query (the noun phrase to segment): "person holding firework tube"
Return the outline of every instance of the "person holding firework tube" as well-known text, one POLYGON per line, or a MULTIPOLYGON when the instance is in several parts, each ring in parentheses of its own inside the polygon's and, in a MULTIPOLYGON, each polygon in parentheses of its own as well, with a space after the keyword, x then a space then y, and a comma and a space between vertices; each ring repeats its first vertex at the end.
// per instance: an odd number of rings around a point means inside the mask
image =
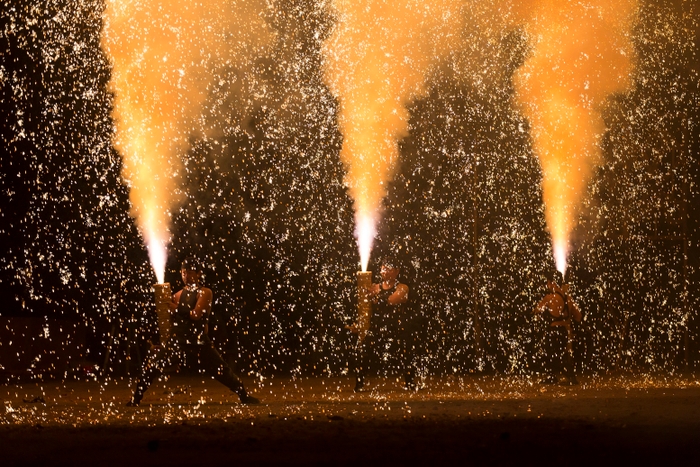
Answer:
POLYGON ((260 400, 249 395, 240 379, 222 358, 208 337, 208 320, 210 315, 213 295, 211 289, 201 286, 202 271, 201 264, 193 258, 186 258, 182 264, 181 271, 184 288, 173 295, 170 306, 172 314, 170 337, 151 353, 145 364, 133 395, 127 406, 138 406, 147 390, 155 378, 160 376, 165 368, 185 362, 197 365, 207 374, 223 384, 237 394, 243 404, 257 404, 260 400))

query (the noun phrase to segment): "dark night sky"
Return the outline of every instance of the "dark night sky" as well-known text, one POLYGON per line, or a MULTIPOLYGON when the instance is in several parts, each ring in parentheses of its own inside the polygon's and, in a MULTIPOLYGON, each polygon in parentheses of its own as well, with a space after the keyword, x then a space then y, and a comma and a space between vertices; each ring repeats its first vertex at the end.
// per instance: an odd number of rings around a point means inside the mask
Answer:
MULTIPOLYGON (((215 337, 225 353, 237 356, 242 366, 258 372, 336 372, 343 368, 349 341, 341 327, 352 320, 356 259, 352 205, 343 181, 345 170, 338 156, 342 141, 337 124, 337 105, 322 79, 320 46, 333 20, 306 0, 287 0, 284 12, 269 18, 278 35, 273 50, 250 70, 269 92, 259 101, 252 99, 238 122, 222 135, 192 138, 180 184, 186 202, 173 215, 173 236, 166 279, 178 286, 178 261, 196 250, 207 262, 206 282, 215 292, 215 337)), ((4 303, 0 315, 79 319, 87 323, 94 356, 103 353, 102 336, 114 318, 134 315, 142 324, 144 339, 153 334, 152 274, 139 234, 129 213, 128 188, 120 181, 121 159, 113 147, 109 64, 100 48, 101 1, 16 2, 0 12, 0 165, 0 289, 4 303)), ((411 105, 410 135, 400 142, 401 165, 390 187, 373 261, 390 251, 404 263, 404 280, 412 286, 415 312, 423 317, 421 361, 432 373, 489 369, 518 373, 529 371, 535 331, 528 313, 554 273, 539 184, 541 174, 528 137, 528 122, 513 108, 511 76, 526 52, 521 35, 505 33, 500 47, 509 71, 502 81, 477 86, 458 81, 446 70, 433 76, 428 95, 411 105), (477 340, 483 348, 484 361, 475 361, 477 340), (483 331, 479 340, 474 336, 477 319, 483 331)), ((603 162, 594 174, 576 233, 569 280, 586 318, 579 332, 579 360, 586 370, 602 370, 617 366, 656 370, 680 367, 686 346, 693 363, 698 359, 699 252, 700 80, 697 49, 700 12, 694 1, 643 1, 633 39, 639 58, 631 92, 611 98, 604 115, 608 130, 602 141, 603 162)))

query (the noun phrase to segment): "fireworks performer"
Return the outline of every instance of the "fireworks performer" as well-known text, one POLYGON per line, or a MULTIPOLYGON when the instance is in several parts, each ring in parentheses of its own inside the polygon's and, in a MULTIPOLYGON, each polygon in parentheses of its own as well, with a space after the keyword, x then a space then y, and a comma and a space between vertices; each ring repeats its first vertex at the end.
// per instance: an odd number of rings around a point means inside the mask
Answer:
POLYGON ((533 314, 541 316, 544 320, 545 326, 542 344, 544 370, 547 375, 542 382, 547 384, 566 383, 573 385, 578 384, 575 373, 573 354, 573 339, 572 321, 580 322, 582 315, 576 304, 568 292, 569 286, 564 283, 561 288, 553 281, 548 281, 547 285, 548 293, 535 307, 533 314), (566 374, 566 380, 561 379, 561 374, 566 374))
POLYGON ((354 392, 364 392, 365 376, 368 364, 369 354, 379 342, 394 343, 404 374, 405 390, 416 390, 414 361, 415 334, 416 320, 409 311, 409 287, 398 280, 400 269, 393 260, 385 259, 382 264, 380 272, 381 276, 381 282, 372 284, 366 292, 367 296, 371 298, 373 311, 368 330, 365 334, 357 323, 346 327, 357 336, 356 357, 356 382, 354 392))
POLYGON ((202 274, 201 264, 193 258, 187 258, 182 262, 181 271, 184 288, 173 295, 170 307, 172 314, 172 328, 170 337, 151 353, 144 366, 132 398, 127 405, 138 406, 148 388, 154 379, 162 374, 164 368, 185 362, 197 364, 207 374, 213 377, 236 393, 243 404, 258 404, 259 400, 247 394, 243 384, 239 378, 221 357, 208 337, 208 321, 210 315, 213 295, 211 289, 202 286, 200 282, 202 274))

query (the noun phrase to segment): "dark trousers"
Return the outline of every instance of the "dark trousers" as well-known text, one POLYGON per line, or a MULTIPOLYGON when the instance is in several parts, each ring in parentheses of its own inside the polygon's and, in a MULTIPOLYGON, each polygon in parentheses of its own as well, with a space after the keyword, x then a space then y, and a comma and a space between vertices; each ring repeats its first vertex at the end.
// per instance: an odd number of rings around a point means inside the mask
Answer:
POLYGON ((545 332, 543 344, 542 361, 542 365, 544 372, 550 376, 555 378, 562 374, 566 375, 570 378, 574 378, 575 373, 573 357, 568 349, 568 334, 567 329, 563 326, 549 326, 545 332))
POLYGON ((362 385, 373 357, 378 356, 379 360, 383 360, 382 354, 387 353, 391 355, 391 359, 397 361, 398 368, 403 374, 406 384, 413 384, 415 376, 414 358, 415 354, 415 332, 408 328, 390 329, 380 327, 376 329, 371 329, 363 341, 358 340, 355 350, 355 372, 357 383, 362 385))
POLYGON ((240 379, 226 363, 210 342, 199 344, 181 344, 174 339, 170 341, 151 352, 144 366, 134 394, 134 401, 139 402, 155 378, 159 377, 167 367, 185 364, 196 366, 204 370, 204 372, 226 386, 242 398, 248 396, 240 379))

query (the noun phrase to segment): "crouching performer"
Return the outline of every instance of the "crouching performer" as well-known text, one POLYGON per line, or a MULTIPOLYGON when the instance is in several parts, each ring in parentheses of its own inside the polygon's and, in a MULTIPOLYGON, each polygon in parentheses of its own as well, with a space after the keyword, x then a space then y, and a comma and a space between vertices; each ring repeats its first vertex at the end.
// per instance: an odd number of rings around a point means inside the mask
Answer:
POLYGON ((240 379, 221 357, 208 337, 208 321, 211 309, 213 295, 211 289, 201 286, 200 282, 202 273, 201 266, 196 260, 189 258, 182 262, 181 272, 184 288, 173 295, 171 304, 172 320, 171 336, 150 354, 144 366, 132 398, 126 405, 131 406, 138 406, 153 380, 161 375, 166 367, 178 365, 184 362, 197 365, 207 374, 213 377, 236 393, 243 404, 257 404, 260 400, 248 395, 240 379))
POLYGON ((580 323, 582 315, 576 304, 568 292, 569 284, 563 284, 561 288, 554 281, 547 281, 548 294, 536 305, 533 314, 544 317, 544 335, 542 341, 543 365, 546 376, 542 383, 549 384, 560 383, 574 385, 578 383, 575 373, 573 354, 573 339, 572 320, 580 323), (562 374, 566 374, 566 379, 562 379, 562 374))

